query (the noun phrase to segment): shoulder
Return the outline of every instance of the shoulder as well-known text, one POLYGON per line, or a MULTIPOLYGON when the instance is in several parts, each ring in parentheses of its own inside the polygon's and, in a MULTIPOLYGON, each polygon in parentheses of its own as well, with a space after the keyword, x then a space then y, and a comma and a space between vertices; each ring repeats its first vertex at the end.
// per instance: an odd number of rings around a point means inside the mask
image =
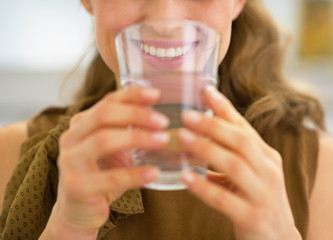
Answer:
POLYGON ((3 164, 11 165, 15 165, 17 162, 19 156, 20 150, 22 143, 26 140, 28 136, 27 123, 25 122, 18 122, 6 126, 1 129, 0 130, 0 163, 3 167, 3 164))
POLYGON ((314 186, 312 194, 310 200, 310 217, 309 234, 308 239, 312 240, 317 239, 333 239, 333 230, 331 227, 333 224, 333 209, 332 205, 333 199, 333 190, 332 186, 333 178, 333 138, 327 135, 321 134, 319 137, 319 146, 318 161, 316 177, 314 186))
POLYGON ((14 169, 18 162, 21 147, 22 143, 26 140, 28 135, 27 132, 27 122, 17 122, 19 123, 14 123, 4 127, 0 129, 0 208, 1 210, 2 200, 5 188, 14 169))
POLYGON ((28 135, 27 126, 27 122, 18 122, 6 126, 0 129, 0 149, 1 149, 0 153, 2 157, 4 153, 8 154, 12 152, 11 150, 14 149, 14 150, 19 149, 23 141, 27 139, 28 135))

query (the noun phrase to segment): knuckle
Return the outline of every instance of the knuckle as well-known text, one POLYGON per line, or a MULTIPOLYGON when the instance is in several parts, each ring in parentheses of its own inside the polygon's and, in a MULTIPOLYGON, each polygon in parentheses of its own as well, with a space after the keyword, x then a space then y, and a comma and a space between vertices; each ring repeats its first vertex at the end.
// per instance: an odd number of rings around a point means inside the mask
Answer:
POLYGON ((124 170, 116 170, 119 172, 113 172, 110 174, 108 176, 107 180, 110 185, 111 186, 112 186, 113 191, 122 192, 126 191, 130 186, 132 182, 136 182, 133 180, 132 181, 133 176, 131 176, 124 170))
POLYGON ((132 136, 130 141, 132 146, 139 147, 144 147, 148 145, 151 141, 151 136, 145 131, 136 129, 132 131, 132 136))
POLYGON ((278 164, 279 167, 282 167, 283 163, 282 157, 281 156, 279 152, 275 149, 271 148, 270 151, 270 155, 273 160, 274 158, 274 162, 278 164))
POLYGON ((71 140, 70 142, 71 136, 71 131, 69 130, 64 131, 60 136, 59 139, 59 143, 60 149, 67 149, 69 147, 71 140))
POLYGON ((129 111, 129 116, 131 120, 132 118, 135 122, 144 123, 148 123, 149 121, 148 117, 151 111, 152 110, 136 107, 131 107, 133 108, 129 111))
POLYGON ((73 150, 65 150, 67 151, 60 152, 57 162, 57 165, 60 172, 70 172, 73 168, 75 164, 76 155, 75 154, 73 150))
POLYGON ((62 170, 62 169, 68 161, 69 161, 70 157, 68 153, 69 152, 61 152, 58 159, 57 164, 59 169, 62 170))
POLYGON ((270 204, 276 200, 271 198, 273 198, 271 192, 272 194, 271 187, 269 186, 264 186, 259 190, 257 191, 257 195, 258 199, 257 203, 259 203, 261 207, 266 207, 272 205, 270 204))
POLYGON ((94 149, 99 151, 105 149, 107 149, 109 145, 110 139, 110 137, 107 131, 103 130, 99 130, 92 138, 92 143, 94 147, 94 149))
POLYGON ((81 112, 76 114, 71 118, 69 126, 71 127, 79 122, 83 117, 83 112, 81 112))
POLYGON ((101 103, 103 102, 107 102, 105 103, 109 104, 115 101, 116 96, 117 92, 112 92, 107 94, 106 94, 101 102, 101 103))
POLYGON ((268 171, 268 180, 271 186, 275 188, 279 188, 283 187, 284 183, 284 178, 283 173, 280 169, 275 166, 271 166, 268 171))
POLYGON ((192 143, 191 147, 191 151, 192 151, 196 154, 204 156, 202 157, 206 159, 212 158, 210 157, 216 155, 217 155, 217 148, 215 144, 212 144, 211 140, 196 138, 196 140, 192 143))
POLYGON ((112 186, 118 187, 118 188, 122 186, 124 182, 125 177, 126 178, 125 174, 122 174, 122 179, 121 179, 114 174, 109 174, 108 177, 107 181, 111 184, 112 184, 112 186))
POLYGON ((251 146, 252 140, 249 136, 247 132, 243 129, 239 129, 237 128, 235 136, 235 146, 238 146, 236 147, 245 149, 249 148, 251 146))
POLYGON ((199 135, 196 135, 194 131, 195 137, 195 138, 192 144, 192 147, 191 147, 194 151, 194 152, 202 154, 206 157, 208 158, 211 155, 217 155, 219 151, 220 146, 212 140, 199 135))
POLYGON ((73 173, 69 173, 62 177, 63 186, 67 196, 68 197, 71 199, 80 199, 88 195, 88 190, 87 192, 86 184, 82 181, 85 181, 78 175, 73 173))
POLYGON ((134 169, 127 171, 121 175, 124 176, 125 176, 126 180, 124 182, 126 183, 126 187, 129 188, 134 187, 132 186, 137 186, 141 185, 144 181, 143 180, 143 176, 142 171, 134 169))
POLYGON ((213 148, 213 147, 206 143, 210 140, 204 141, 200 141, 197 137, 194 142, 192 144, 193 150, 196 152, 201 153, 199 152, 203 153, 207 153, 212 152, 213 148))
POLYGON ((244 166, 237 157, 232 157, 231 159, 230 157, 226 164, 227 171, 231 174, 237 176, 239 176, 243 174, 244 170, 244 166))
POLYGON ((261 203, 263 205, 261 206, 266 206, 271 203, 270 201, 271 199, 270 192, 271 194, 270 187, 265 184, 261 184, 263 185, 260 185, 256 193, 256 197, 257 203, 261 203))
POLYGON ((220 125, 219 120, 215 119, 217 118, 208 117, 206 118, 202 118, 204 119, 202 123, 202 127, 204 131, 211 135, 216 135, 218 131, 215 130, 220 128, 220 125))
POLYGON ((210 195, 211 200, 214 206, 215 206, 219 209, 224 209, 225 207, 225 197, 224 199, 223 194, 216 192, 218 191, 211 190, 210 195))
POLYGON ((97 106, 94 110, 93 117, 93 121, 97 123, 98 125, 102 125, 106 123, 106 115, 105 113, 109 112, 108 111, 112 112, 114 107, 114 104, 112 103, 108 104, 101 104, 97 106))

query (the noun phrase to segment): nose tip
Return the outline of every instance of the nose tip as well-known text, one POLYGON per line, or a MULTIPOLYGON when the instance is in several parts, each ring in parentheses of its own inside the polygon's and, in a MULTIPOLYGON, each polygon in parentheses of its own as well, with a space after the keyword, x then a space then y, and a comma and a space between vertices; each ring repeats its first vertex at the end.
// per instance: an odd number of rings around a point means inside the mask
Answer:
POLYGON ((181 20, 185 19, 186 12, 188 12, 184 9, 184 5, 180 1, 170 0, 156 0, 152 1, 149 1, 149 5, 148 2, 145 9, 145 17, 146 25, 153 30, 161 34, 166 34, 175 31, 181 27, 181 20))
POLYGON ((153 19, 145 20, 144 25, 148 30, 160 36, 170 35, 175 34, 181 30, 183 26, 183 23, 185 19, 176 18, 174 19, 153 19))

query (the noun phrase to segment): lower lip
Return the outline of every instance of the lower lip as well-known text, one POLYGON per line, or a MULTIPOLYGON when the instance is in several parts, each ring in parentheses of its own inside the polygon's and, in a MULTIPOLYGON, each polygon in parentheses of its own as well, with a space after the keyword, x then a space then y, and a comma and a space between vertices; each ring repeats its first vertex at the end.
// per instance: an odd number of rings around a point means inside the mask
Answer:
POLYGON ((147 54, 144 51, 138 47, 143 59, 149 64, 155 68, 161 70, 167 70, 180 68, 186 60, 194 51, 199 44, 200 43, 196 42, 192 46, 190 50, 185 54, 177 57, 171 58, 161 58, 147 54))
POLYGON ((143 58, 146 62, 152 66, 157 69, 166 70, 171 69, 180 68, 183 63, 184 63, 185 59, 185 57, 184 56, 180 56, 172 59, 164 59, 153 56, 150 56, 146 54, 143 54, 143 58))

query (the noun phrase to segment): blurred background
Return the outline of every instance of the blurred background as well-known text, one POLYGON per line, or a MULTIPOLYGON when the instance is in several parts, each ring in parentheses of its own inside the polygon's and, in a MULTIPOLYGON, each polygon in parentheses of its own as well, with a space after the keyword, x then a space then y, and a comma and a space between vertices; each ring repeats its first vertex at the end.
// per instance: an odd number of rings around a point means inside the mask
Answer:
MULTIPOLYGON (((8 1, 0 0, 0 7, 0 112, 0 127, 14 121, 24 120, 34 115, 46 106, 55 105, 64 105, 70 102, 72 92, 80 83, 84 74, 84 66, 88 63, 93 51, 94 35, 91 18, 81 6, 79 0, 59 0, 55 1, 45 0, 16 0, 8 1), (81 67, 66 81, 68 77, 81 58, 83 58, 81 67)), ((318 94, 325 106, 329 131, 333 132, 333 0, 262 0, 282 28, 292 36, 292 42, 286 58, 286 74, 294 81, 304 84, 314 84, 310 89, 318 94)))

